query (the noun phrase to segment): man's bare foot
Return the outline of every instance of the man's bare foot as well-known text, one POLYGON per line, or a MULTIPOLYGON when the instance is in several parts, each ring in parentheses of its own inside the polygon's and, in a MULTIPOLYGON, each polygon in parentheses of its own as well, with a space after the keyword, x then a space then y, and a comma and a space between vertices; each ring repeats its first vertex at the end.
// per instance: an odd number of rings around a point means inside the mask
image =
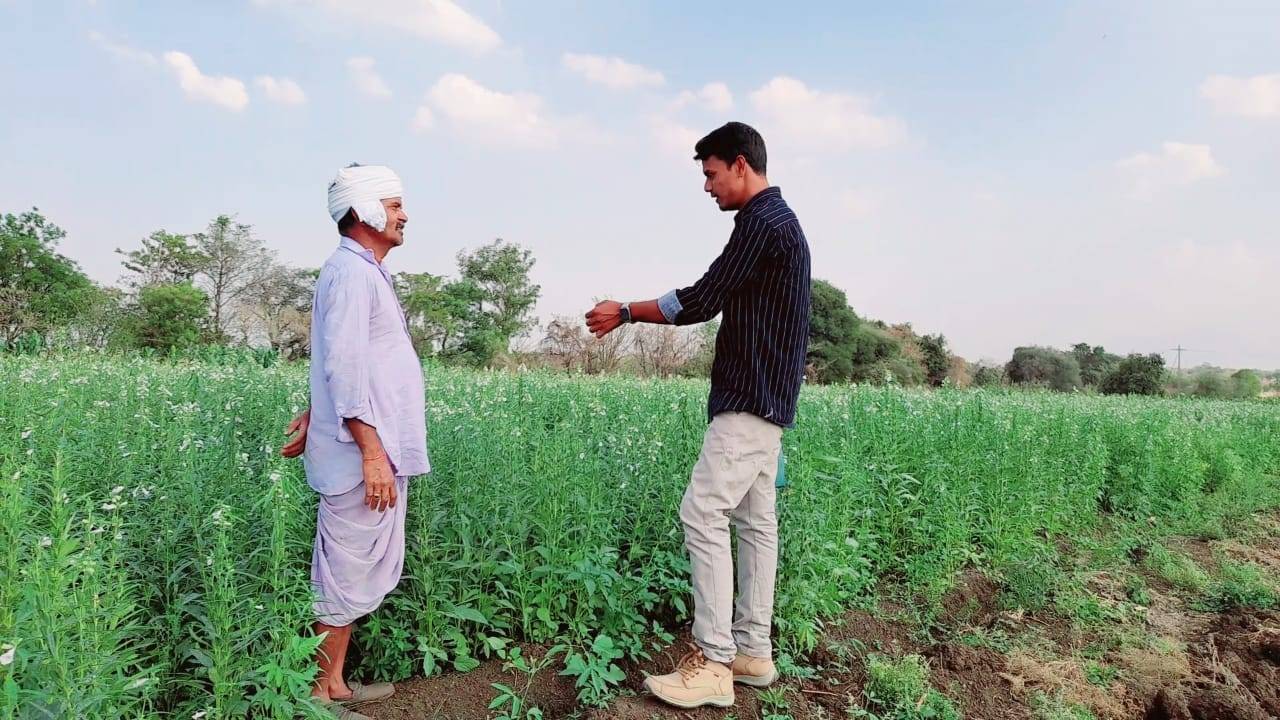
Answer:
POLYGON ((329 699, 336 702, 350 699, 353 695, 353 691, 348 687, 344 680, 339 679, 335 679, 330 682, 327 695, 329 699))

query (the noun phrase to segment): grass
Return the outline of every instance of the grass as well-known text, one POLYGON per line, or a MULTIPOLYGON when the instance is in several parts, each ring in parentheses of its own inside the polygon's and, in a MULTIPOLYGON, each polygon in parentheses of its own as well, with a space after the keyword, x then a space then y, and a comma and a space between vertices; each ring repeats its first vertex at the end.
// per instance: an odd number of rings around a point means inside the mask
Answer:
POLYGON ((1066 700, 1061 693, 1048 694, 1041 691, 1034 691, 1031 698, 1031 705, 1036 714, 1037 720, 1095 720, 1095 715, 1086 707, 1066 700))
POLYGON ((867 659, 867 681, 864 688, 865 708, 850 708, 849 716, 881 720, 960 720, 961 715, 950 700, 929 685, 929 667, 921 656, 913 654, 894 659, 873 653, 867 659))
POLYGON ((1224 611, 1239 608, 1274 609, 1280 607, 1280 593, 1274 584, 1257 565, 1226 560, 1222 564, 1219 575, 1209 585, 1205 594, 1196 604, 1200 608, 1213 611, 1224 611))
MULTIPOLYGON (((311 712, 305 698, 315 640, 300 632, 309 622, 309 566, 316 503, 298 464, 276 455, 285 421, 306 403, 306 366, 177 364, 85 354, 48 358, 0 357, 0 660, 0 719, 38 708, 84 718, 235 717, 291 718, 311 712)), ((781 562, 776 611, 780 653, 802 659, 820 640, 823 620, 866 601, 881 581, 905 584, 935 604, 960 569, 975 564, 1005 578, 1012 604, 1061 603, 1054 538, 1085 536, 1100 523, 1100 509, 1157 533, 1230 526, 1232 519, 1278 502, 1280 407, 1275 404, 861 387, 809 387, 801 397, 799 427, 784 436, 791 486, 780 495, 781 562)), ((473 667, 506 641, 565 646, 562 660, 590 705, 604 702, 617 687, 617 661, 645 656, 690 614, 688 572, 676 510, 705 428, 706 383, 428 368, 432 475, 411 482, 405 579, 380 610, 357 629, 353 670, 364 679, 394 679, 473 667)), ((1254 599, 1257 583, 1243 570, 1220 597, 1254 599)), ((1188 565, 1174 558, 1166 569, 1185 583, 1201 582, 1188 565)), ((1106 612, 1081 599, 1070 610, 1086 619, 1106 612)))
POLYGON ((1196 594, 1203 594, 1207 592, 1211 583, 1210 575, 1188 556, 1177 553, 1159 545, 1150 548, 1146 564, 1156 575, 1176 588, 1196 594))

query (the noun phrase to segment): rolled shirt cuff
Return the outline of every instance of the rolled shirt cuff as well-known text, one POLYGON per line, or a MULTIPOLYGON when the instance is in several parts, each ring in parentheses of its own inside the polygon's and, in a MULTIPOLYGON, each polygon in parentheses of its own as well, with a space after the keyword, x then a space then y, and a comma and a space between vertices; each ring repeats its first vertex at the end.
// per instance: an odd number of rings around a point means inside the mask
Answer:
POLYGON ((657 303, 660 311, 668 323, 674 325, 679 314, 684 309, 678 298, 676 290, 672 290, 658 299, 657 303))

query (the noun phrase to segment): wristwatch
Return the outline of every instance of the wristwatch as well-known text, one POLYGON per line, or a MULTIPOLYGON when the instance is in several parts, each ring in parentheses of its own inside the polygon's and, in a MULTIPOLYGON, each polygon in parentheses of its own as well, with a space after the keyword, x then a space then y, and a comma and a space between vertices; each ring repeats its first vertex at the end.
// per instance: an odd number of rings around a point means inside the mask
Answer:
POLYGON ((633 322, 629 303, 623 303, 620 308, 620 313, 621 323, 625 324, 629 324, 633 322))

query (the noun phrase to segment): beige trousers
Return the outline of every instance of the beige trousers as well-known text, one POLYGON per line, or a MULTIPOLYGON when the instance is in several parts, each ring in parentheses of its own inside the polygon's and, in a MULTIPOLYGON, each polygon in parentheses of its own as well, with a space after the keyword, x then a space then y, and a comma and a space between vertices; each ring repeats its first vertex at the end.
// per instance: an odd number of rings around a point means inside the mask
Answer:
POLYGON ((717 414, 709 426, 680 509, 686 547, 690 556, 695 606, 693 636, 708 660, 730 663, 737 652, 756 657, 772 657, 770 636, 778 549, 775 483, 782 428, 749 413, 734 412, 717 414), (729 528, 731 519, 738 534, 737 605, 734 601, 734 569, 729 528))

